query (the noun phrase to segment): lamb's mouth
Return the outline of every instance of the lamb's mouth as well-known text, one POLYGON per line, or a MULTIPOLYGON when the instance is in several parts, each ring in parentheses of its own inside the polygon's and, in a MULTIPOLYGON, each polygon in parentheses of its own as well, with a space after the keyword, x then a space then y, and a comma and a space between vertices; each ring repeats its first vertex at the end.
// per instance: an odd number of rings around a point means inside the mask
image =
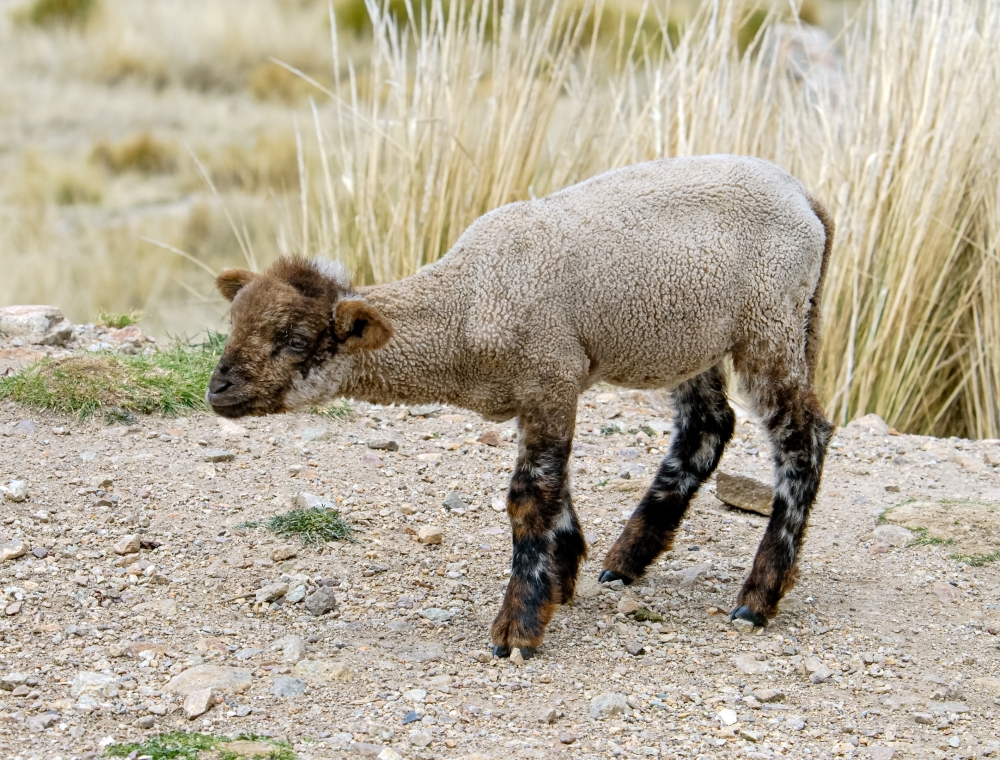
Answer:
MULTIPOLYGON (((261 416, 272 412, 270 410, 261 408, 254 398, 236 397, 224 393, 216 394, 209 392, 206 396, 206 401, 217 415, 229 418, 237 418, 247 416, 261 416)), ((282 411, 278 409, 273 411, 282 411)))

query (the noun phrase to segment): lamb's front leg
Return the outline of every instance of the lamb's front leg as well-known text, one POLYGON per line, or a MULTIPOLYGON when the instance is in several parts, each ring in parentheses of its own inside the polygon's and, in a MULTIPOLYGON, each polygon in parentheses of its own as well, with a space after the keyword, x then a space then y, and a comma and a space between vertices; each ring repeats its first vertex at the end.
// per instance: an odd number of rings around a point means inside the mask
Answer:
POLYGON ((511 523, 513 544, 511 573, 502 607, 492 626, 494 654, 505 658, 516 646, 528 657, 540 645, 546 627, 561 596, 562 581, 555 553, 557 541, 556 533, 566 503, 567 473, 575 414, 574 409, 560 415, 522 414, 519 421, 520 435, 519 457, 511 480, 508 498, 508 512, 511 523))

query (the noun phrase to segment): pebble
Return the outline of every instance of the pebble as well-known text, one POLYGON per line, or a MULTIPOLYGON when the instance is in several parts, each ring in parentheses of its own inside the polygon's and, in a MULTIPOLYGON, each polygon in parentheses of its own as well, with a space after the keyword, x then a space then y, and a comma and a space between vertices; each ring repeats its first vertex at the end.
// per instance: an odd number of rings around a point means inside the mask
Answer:
POLYGON ((41 559, 43 559, 48 556, 48 550, 43 546, 35 546, 31 552, 34 557, 41 559))
POLYGON ((433 741, 431 734, 425 731, 415 731, 410 733, 409 740, 411 745, 422 749, 428 747, 433 741))
POLYGON ((549 707, 544 709, 538 718, 539 723, 552 724, 557 720, 558 715, 557 710, 553 707, 549 707))
POLYGON ((4 613, 8 616, 13 616, 19 614, 22 608, 22 601, 16 601, 5 607, 4 613))
POLYGON ((305 685, 303 681, 297 678, 286 676, 276 676, 274 679, 274 685, 271 691, 272 694, 278 697, 287 698, 302 696, 305 692, 305 685))
POLYGON ((420 615, 426 619, 436 623, 441 623, 449 621, 453 616, 450 611, 439 608, 428 608, 421 611, 420 615))
POLYGON ((376 760, 402 760, 402 756, 392 748, 388 747, 383 749, 376 757, 376 760))
POLYGON ((141 547, 141 540, 138 535, 132 534, 124 537, 118 542, 113 545, 113 551, 117 554, 121 556, 138 553, 141 547))
POLYGON ((299 636, 291 635, 283 639, 282 654, 282 660, 287 663, 295 664, 304 659, 306 652, 306 646, 304 641, 299 636))
POLYGON ((936 582, 930 586, 930 590, 943 604, 951 604, 960 600, 962 596, 962 591, 958 588, 946 582, 936 582))
POLYGON ((118 696, 117 677, 97 672, 84 671, 77 674, 72 681, 70 693, 72 697, 90 696, 97 698, 110 699, 118 696))
POLYGON ((718 714, 718 718, 723 726, 731 726, 738 722, 738 716, 734 710, 726 708, 721 710, 718 714))
POLYGON ((525 665, 525 659, 522 652, 520 648, 514 647, 516 648, 512 648, 509 657, 510 662, 514 665, 518 667, 525 665))
POLYGON ((491 447, 498 447, 502 444, 502 440, 499 435, 495 430, 487 430, 478 438, 478 442, 491 447))
POLYGON ((305 598, 305 605, 308 611, 315 616, 320 616, 336 610, 337 605, 333 589, 322 585, 311 594, 305 598))
POLYGON ((617 608, 618 612, 627 615, 633 615, 641 608, 641 604, 635 599, 628 597, 624 597, 619 602, 617 608))
POLYGON ((183 710, 188 720, 192 720, 208 712, 217 703, 218 692, 212 688, 196 689, 188 693, 183 705, 183 710))
POLYGON ((886 524, 875 527, 874 534, 877 542, 885 544, 891 547, 905 547, 912 543, 915 539, 914 535, 910 530, 898 525, 886 524))
POLYGON ((288 603, 293 604, 301 602, 306 596, 307 592, 307 587, 303 584, 295 586, 285 595, 285 601, 288 603))
POLYGON ((635 641, 630 641, 625 644, 626 651, 631 655, 635 657, 645 654, 645 650, 642 645, 635 641))
POLYGON ((747 675, 757 675, 766 673, 771 669, 766 661, 760 661, 756 659, 756 655, 749 653, 745 653, 736 656, 733 661, 736 668, 740 673, 747 675))
POLYGON ((574 734, 568 731, 562 731, 558 736, 558 740, 561 744, 568 745, 574 743, 578 737, 574 734))
POLYGON ((591 719, 624 714, 628 707, 627 701, 623 695, 616 693, 604 693, 592 699, 589 712, 591 719))
POLYGON ((26 719, 25 724, 30 731, 37 732, 43 731, 56 722, 58 715, 51 712, 48 712, 30 717, 26 719))
POLYGON ((18 538, 0 545, 0 560, 5 561, 13 560, 24 556, 28 550, 27 544, 18 538))
POLYGON ((761 703, 767 703, 780 702, 784 700, 786 696, 785 693, 777 689, 760 689, 753 692, 753 696, 761 703))
POLYGON ((803 662, 803 666, 809 675, 809 679, 812 683, 817 684, 824 683, 833 675, 833 671, 828 667, 817 657, 807 657, 803 662))
POLYGON ((711 568, 713 564, 712 560, 696 564, 683 571, 679 584, 680 587, 686 589, 692 589, 699 578, 706 574, 711 568))
POLYGON ((408 410, 408 415, 415 417, 427 417, 435 414, 441 411, 441 406, 436 404, 428 404, 410 407, 408 410))
POLYGON ((152 715, 148 715, 139 718, 137 722, 137 726, 142 729, 150 729, 154 727, 155 723, 155 717, 152 715))
POLYGON ((353 680, 354 674, 348 667, 341 663, 322 660, 301 659, 295 666, 294 671, 295 675, 309 683, 321 685, 333 682, 349 682, 353 680))
POLYGON ((443 533, 441 529, 433 526, 423 526, 418 530, 417 539, 419 543, 427 545, 434 545, 441 544, 443 540, 443 533))
POLYGON ((0 677, 0 690, 11 691, 18 687, 26 684, 28 679, 28 674, 17 672, 12 672, 0 677))
POLYGON ((913 718, 916 723, 924 725, 932 725, 935 723, 935 719, 932 714, 923 712, 913 712, 913 718))
POLYGON ((399 445, 397 441, 390 439, 383 440, 372 440, 367 443, 368 448, 375 450, 381 450, 393 452, 399 451, 399 445))
POLYGON ((27 483, 23 480, 13 480, 6 486, 0 486, 0 491, 6 500, 14 502, 23 502, 27 500, 28 496, 27 483))
POLYGON ((416 712, 412 710, 406 712, 402 721, 403 725, 407 725, 411 723, 420 721, 420 715, 416 712))
POLYGON ((208 451, 203 455, 202 460, 209 463, 229 462, 235 460, 235 454, 229 450, 221 449, 213 449, 208 451))

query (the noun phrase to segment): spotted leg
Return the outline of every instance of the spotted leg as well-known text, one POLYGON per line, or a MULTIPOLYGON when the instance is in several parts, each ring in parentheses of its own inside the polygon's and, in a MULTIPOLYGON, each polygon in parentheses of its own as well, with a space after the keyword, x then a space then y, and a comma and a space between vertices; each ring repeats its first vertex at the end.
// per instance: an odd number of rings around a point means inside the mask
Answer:
POLYGON ((519 456, 510 484, 507 507, 511 524, 513 545, 511 573, 501 610, 493 623, 491 634, 496 656, 508 656, 515 646, 528 656, 539 646, 555 607, 562 599, 565 577, 571 570, 574 580, 576 559, 571 559, 579 529, 568 496, 567 469, 575 417, 575 404, 561 413, 524 412, 519 419, 520 431, 519 456))
POLYGON ((662 552, 671 547, 677 529, 694 494, 715 469, 734 430, 735 416, 726 398, 725 373, 721 367, 715 367, 681 384, 674 392, 675 426, 669 451, 661 464, 653 483, 630 518, 623 531, 604 559, 600 582, 620 579, 629 584, 642 575, 650 563, 662 552))
POLYGON ((776 389, 772 387, 755 394, 772 442, 775 465, 775 483, 772 513, 764 536, 758 548, 753 567, 738 596, 731 619, 742 618, 762 627, 776 614, 781 597, 794 585, 797 569, 797 560, 810 510, 818 491, 826 451, 832 431, 812 390, 792 388, 776 389))

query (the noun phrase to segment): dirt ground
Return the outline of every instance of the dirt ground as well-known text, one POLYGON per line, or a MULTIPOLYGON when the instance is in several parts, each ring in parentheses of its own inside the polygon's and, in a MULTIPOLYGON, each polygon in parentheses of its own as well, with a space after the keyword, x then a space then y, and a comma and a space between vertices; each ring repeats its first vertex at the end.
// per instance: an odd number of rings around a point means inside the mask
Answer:
MULTIPOLYGON (((799 581, 768 628, 751 633, 734 630, 725 616, 748 569, 767 518, 725 507, 714 497, 714 480, 697 496, 676 546, 636 585, 624 589, 596 584, 600 563, 669 443, 669 397, 600 387, 583 395, 572 466, 575 498, 591 548, 575 602, 558 610, 539 655, 520 666, 488 656, 488 629, 502 596, 511 557, 503 495, 516 452, 513 425, 492 425, 463 410, 384 408, 357 403, 345 421, 310 415, 261 418, 234 424, 200 413, 177 419, 143 418, 133 427, 112 427, 0 405, 0 484, 25 480, 28 500, 2 502, 4 554, 26 553, 0 563, 5 615, 0 615, 0 757, 78 759, 102 754, 104 746, 173 730, 267 735, 291 741, 300 759, 376 755, 386 746, 405 758, 516 757, 980 757, 1000 755, 997 565, 959 563, 963 540, 919 530, 908 535, 890 519, 873 535, 882 511, 911 502, 981 504, 984 526, 974 529, 976 546, 1000 541, 990 506, 1000 502, 1000 442, 894 436, 875 418, 837 431, 806 543, 799 581), (240 524, 290 510, 302 491, 336 503, 356 530, 356 541, 312 547, 240 524), (204 665, 224 667, 223 701, 190 721, 175 676, 204 665), (317 617, 295 598, 322 586, 334 591, 337 610, 317 617), (236 596, 275 583, 288 584, 288 596, 270 602, 236 596), (625 697, 611 713, 591 718, 594 699, 607 693, 625 697), (441 528, 441 544, 421 544, 415 536, 423 526, 441 528), (119 555, 114 546, 131 534, 143 542, 139 552, 119 555)), ((769 449, 759 425, 742 415, 721 469, 769 480, 769 449)))

